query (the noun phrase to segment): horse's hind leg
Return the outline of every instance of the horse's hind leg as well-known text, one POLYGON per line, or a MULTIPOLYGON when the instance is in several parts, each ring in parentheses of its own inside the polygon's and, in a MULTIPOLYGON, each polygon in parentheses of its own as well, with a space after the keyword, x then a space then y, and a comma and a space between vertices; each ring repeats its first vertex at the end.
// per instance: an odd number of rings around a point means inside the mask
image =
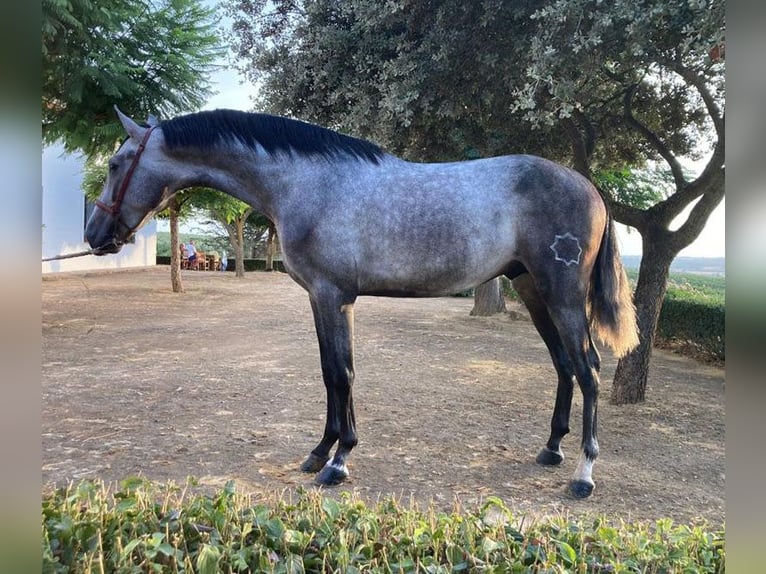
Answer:
POLYGON ((532 279, 527 272, 512 280, 514 288, 523 301, 530 314, 532 320, 548 349, 558 376, 558 383, 554 410, 551 421, 551 431, 548 441, 538 454, 536 459, 539 464, 548 465, 558 465, 563 461, 564 457, 560 447, 563 437, 570 432, 569 424, 574 382, 574 369, 571 361, 545 305, 541 299, 532 279))
POLYGON ((324 433, 321 440, 300 467, 305 472, 318 472, 314 482, 324 485, 334 485, 342 482, 349 476, 345 462, 347 457, 357 442, 352 391, 354 376, 353 353, 353 297, 345 297, 334 289, 327 287, 320 293, 311 293, 311 302, 319 345, 323 377, 327 395, 327 415, 324 433), (339 443, 335 454, 331 460, 329 454, 335 442, 339 443))
POLYGON ((592 343, 586 309, 586 296, 580 274, 587 272, 580 267, 548 268, 543 264, 536 267, 536 282, 530 277, 519 276, 514 282, 514 286, 518 285, 531 301, 531 315, 550 351, 559 376, 559 384, 550 440, 546 447, 551 453, 542 452, 538 458, 544 463, 560 462, 557 447, 567 430, 572 394, 572 374, 574 374, 583 396, 583 428, 580 457, 569 488, 573 495, 579 498, 590 496, 594 487, 592 469, 599 452, 597 436, 597 408, 600 362, 598 353, 592 343))

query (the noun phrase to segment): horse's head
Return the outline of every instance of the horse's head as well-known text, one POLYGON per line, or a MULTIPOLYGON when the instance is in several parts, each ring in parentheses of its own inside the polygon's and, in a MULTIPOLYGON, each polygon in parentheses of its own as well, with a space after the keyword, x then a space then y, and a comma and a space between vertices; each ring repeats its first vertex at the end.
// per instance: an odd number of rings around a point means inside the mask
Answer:
POLYGON ((172 193, 170 188, 172 177, 167 158, 164 153, 164 138, 156 120, 150 118, 148 126, 141 126, 117 110, 118 117, 129 135, 108 163, 108 175, 103 191, 96 203, 97 207, 86 224, 85 237, 96 256, 118 252, 126 241, 149 219, 162 208, 172 193))

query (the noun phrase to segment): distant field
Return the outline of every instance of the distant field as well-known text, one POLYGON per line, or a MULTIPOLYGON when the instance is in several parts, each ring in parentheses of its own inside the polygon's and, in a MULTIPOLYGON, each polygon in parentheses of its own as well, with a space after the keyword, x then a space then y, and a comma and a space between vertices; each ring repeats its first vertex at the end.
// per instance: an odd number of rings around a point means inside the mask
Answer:
MULTIPOLYGON (((726 280, 724 276, 707 275, 696 273, 671 271, 668 283, 668 296, 681 295, 710 304, 716 304, 725 305, 725 284, 726 280)), ((627 269, 628 276, 632 283, 636 283, 638 276, 638 269, 627 269)))
MULTIPOLYGON (((681 256, 675 258, 671 265, 671 272, 690 273, 713 276, 725 276, 725 257, 691 257, 681 256)), ((641 256, 623 255, 621 258, 626 269, 638 269, 640 264, 641 256)))

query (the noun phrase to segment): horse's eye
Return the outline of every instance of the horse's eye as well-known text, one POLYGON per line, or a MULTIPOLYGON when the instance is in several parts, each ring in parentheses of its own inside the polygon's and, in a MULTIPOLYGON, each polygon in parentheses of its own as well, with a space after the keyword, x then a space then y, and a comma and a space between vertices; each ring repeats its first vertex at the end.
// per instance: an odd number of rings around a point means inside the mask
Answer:
POLYGON ((110 162, 108 166, 109 172, 112 173, 116 172, 117 168, 118 167, 116 163, 112 162, 110 162))

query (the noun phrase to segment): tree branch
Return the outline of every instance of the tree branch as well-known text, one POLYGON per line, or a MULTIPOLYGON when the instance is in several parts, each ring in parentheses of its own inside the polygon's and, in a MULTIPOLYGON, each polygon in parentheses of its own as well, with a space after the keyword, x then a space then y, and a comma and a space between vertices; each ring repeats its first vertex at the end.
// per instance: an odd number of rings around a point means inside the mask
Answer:
POLYGON ((604 198, 611 215, 615 221, 634 228, 641 231, 646 227, 646 222, 648 217, 646 211, 615 201, 609 196, 603 192, 600 193, 604 198))
POLYGON ((685 222, 676 230, 670 233, 669 239, 671 248, 676 253, 689 245, 697 238, 704 228, 710 215, 723 199, 725 195, 725 169, 721 168, 709 182, 701 198, 694 206, 685 222))
MULTIPOLYGON (((562 124, 568 135, 571 143, 574 167, 577 171, 590 180, 589 154, 588 151, 588 143, 583 135, 575 123, 571 118, 563 118, 562 124)), ((593 146, 591 145, 591 151, 593 146)))
POLYGON ((674 61, 667 66, 672 70, 681 76, 685 81, 696 89, 700 95, 704 103, 712 122, 719 142, 725 141, 725 126, 724 115, 717 104, 713 95, 708 88, 703 77, 678 62, 674 61))
POLYGON ((687 185, 681 165, 670 150, 660 139, 655 133, 633 116, 632 109, 632 103, 639 86, 638 84, 633 84, 627 91, 623 100, 624 106, 624 116, 628 125, 638 131, 658 152, 663 157, 670 167, 675 183, 676 189, 681 190, 687 185))
POLYGON ((722 179, 719 184, 718 181, 724 169, 725 157, 722 151, 723 145, 719 139, 708 163, 700 175, 692 182, 687 183, 684 187, 662 202, 658 204, 668 216, 670 221, 676 217, 692 202, 712 187, 718 185, 725 191, 725 184, 722 179))

